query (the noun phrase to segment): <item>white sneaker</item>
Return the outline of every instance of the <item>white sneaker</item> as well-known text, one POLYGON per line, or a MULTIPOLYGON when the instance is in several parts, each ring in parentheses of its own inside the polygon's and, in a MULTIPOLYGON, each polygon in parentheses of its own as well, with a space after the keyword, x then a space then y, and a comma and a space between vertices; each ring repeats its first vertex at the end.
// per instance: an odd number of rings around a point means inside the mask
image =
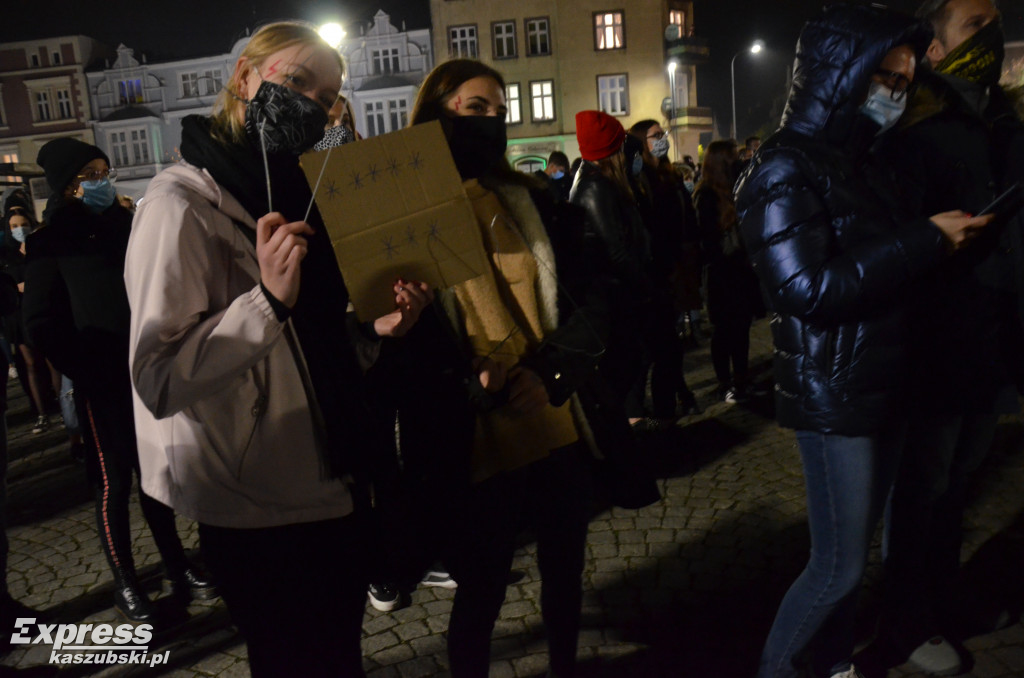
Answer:
POLYGON ((862 674, 858 671, 852 665, 849 669, 845 671, 833 674, 830 678, 864 678, 862 674))
POLYGON ((931 675, 946 676, 960 674, 962 667, 962 662, 957 651, 943 636, 939 635, 930 639, 916 648, 911 654, 908 661, 918 669, 931 675))
POLYGON ((447 571, 431 570, 426 573, 420 582, 422 586, 433 587, 438 587, 448 589, 453 589, 457 588, 457 583, 447 571))

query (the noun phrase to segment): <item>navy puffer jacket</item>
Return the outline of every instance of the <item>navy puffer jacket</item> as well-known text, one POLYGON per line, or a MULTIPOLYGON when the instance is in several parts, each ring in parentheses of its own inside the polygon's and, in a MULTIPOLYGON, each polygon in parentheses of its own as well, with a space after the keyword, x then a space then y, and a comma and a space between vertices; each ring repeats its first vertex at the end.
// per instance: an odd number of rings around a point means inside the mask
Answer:
POLYGON ((834 5, 804 27, 798 45, 793 84, 780 130, 766 140, 736 186, 736 200, 744 241, 771 310, 775 357, 776 404, 779 424, 792 428, 852 436, 871 435, 900 410, 906 362, 906 324, 899 291, 904 282, 941 260, 946 249, 942 233, 926 219, 900 224, 871 184, 866 151, 879 127, 857 112, 867 93, 871 76, 889 49, 909 43, 921 57, 931 37, 930 28, 908 16, 875 7, 834 5))

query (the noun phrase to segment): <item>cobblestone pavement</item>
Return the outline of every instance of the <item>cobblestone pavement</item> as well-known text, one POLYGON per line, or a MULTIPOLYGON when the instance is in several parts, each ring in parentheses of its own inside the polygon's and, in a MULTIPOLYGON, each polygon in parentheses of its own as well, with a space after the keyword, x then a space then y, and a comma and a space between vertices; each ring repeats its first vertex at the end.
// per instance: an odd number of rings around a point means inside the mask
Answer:
MULTIPOLYGON (((686 355, 688 379, 706 413, 682 419, 674 430, 649 436, 643 459, 662 477, 663 501, 639 511, 613 509, 597 513, 590 527, 580 652, 582 677, 671 677, 724 678, 752 676, 763 639, 782 594, 805 562, 808 547, 803 483, 794 436, 774 424, 768 399, 745 406, 716 402, 707 345, 686 355)), ((63 431, 32 435, 26 399, 17 384, 10 386, 10 536, 9 587, 14 597, 64 622, 114 622, 111 578, 96 538, 91 498, 82 467, 70 459, 63 431)), ((1016 417, 1002 422, 994 451, 978 475, 966 524, 965 573, 974 590, 1010 596, 1019 616, 1024 558, 1024 425, 1016 417)), ((419 588, 406 608, 385 615, 367 607, 363 643, 368 674, 374 678, 418 678, 446 675, 444 637, 453 591, 419 588)), ((152 642, 154 652, 169 651, 169 667, 108 666, 97 675, 247 676, 246 652, 221 603, 193 604, 186 619, 170 620, 152 642)), ((511 586, 494 634, 492 678, 545 676, 546 658, 539 607, 539 583, 533 544, 519 550, 514 565, 523 578, 511 586)), ((1024 626, 1015 619, 1009 628, 973 637, 965 643, 975 660, 968 674, 980 678, 1024 677, 1024 626)), ((133 509, 135 555, 152 596, 159 595, 160 579, 156 550, 136 504, 133 509)), ((860 638, 869 640, 879 601, 879 565, 876 547, 862 600, 860 638)), ((753 327, 752 367, 762 381, 769 377, 770 342, 766 321, 753 327)), ((9 651, 0 672, 48 663, 50 646, 34 645, 9 651)), ((197 548, 196 526, 179 516, 179 528, 188 548, 197 548)), ((868 674, 900 678, 916 675, 907 665, 868 674)), ((64 667, 60 676, 90 675, 85 666, 64 667)))

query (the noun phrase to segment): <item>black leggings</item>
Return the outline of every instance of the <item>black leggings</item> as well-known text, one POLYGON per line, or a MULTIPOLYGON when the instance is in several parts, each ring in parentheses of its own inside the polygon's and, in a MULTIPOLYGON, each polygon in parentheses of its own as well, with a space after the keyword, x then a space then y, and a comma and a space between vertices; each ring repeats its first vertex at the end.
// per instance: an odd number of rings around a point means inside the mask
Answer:
POLYGON ((748 380, 748 359, 752 318, 748 315, 741 318, 728 316, 716 319, 710 347, 712 361, 717 380, 724 385, 745 385, 748 380))
POLYGON ((551 456, 514 471, 500 474, 473 486, 457 526, 459 543, 454 554, 445 560, 457 585, 448 631, 448 649, 452 678, 487 678, 490 662, 490 638, 504 600, 517 537, 525 529, 530 529, 537 538, 538 565, 541 576, 541 607, 548 643, 552 671, 563 677, 574 674, 582 601, 581 575, 583 570, 591 487, 590 471, 581 444, 554 451, 551 456))
MULTIPOLYGON (((88 442, 87 471, 96 491, 96 516, 100 541, 118 586, 133 584, 135 579, 135 568, 132 556, 129 505, 133 476, 140 473, 130 395, 129 398, 82 398, 83 424, 82 429, 88 442)), ((167 576, 173 578, 180 575, 188 565, 182 545, 176 531, 174 513, 172 509, 146 495, 140 488, 139 493, 141 509, 162 559, 167 576)))

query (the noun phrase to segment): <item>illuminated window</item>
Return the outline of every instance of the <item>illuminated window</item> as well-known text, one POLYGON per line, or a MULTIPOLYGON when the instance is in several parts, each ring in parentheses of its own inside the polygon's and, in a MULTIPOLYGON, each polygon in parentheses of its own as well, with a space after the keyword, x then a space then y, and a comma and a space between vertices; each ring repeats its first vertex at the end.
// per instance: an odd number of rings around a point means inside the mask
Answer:
POLYGON ((530 82, 531 94, 531 117, 533 121, 548 121, 555 120, 555 114, 553 90, 553 80, 544 80, 530 82))
POLYGON ((597 76, 599 109, 604 112, 616 116, 628 115, 629 111, 628 90, 628 76, 624 74, 597 76))
POLYGON ((506 86, 506 103, 507 107, 506 124, 518 124, 522 122, 522 107, 520 83, 508 83, 506 86))
POLYGON ((594 13, 595 45, 595 50, 610 50, 623 48, 625 44, 623 12, 619 11, 594 13))

